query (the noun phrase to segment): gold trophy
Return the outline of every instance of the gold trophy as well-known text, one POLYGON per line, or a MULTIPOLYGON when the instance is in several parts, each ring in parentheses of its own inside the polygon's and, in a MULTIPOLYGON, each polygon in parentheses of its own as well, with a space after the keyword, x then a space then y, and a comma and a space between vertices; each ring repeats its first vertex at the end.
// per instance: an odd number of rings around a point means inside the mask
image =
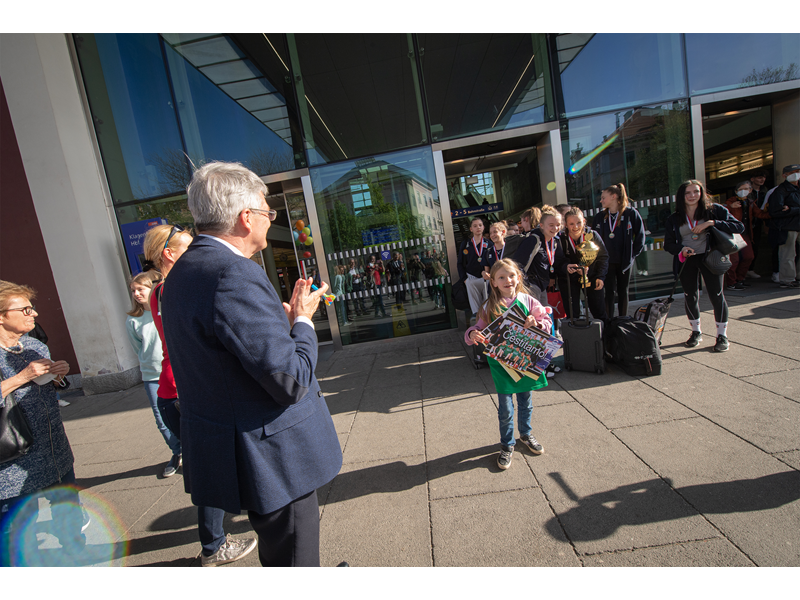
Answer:
POLYGON ((593 240, 594 234, 586 231, 584 239, 576 248, 578 256, 578 262, 582 269, 580 283, 581 287, 586 288, 590 286, 588 278, 588 268, 594 263, 598 256, 600 248, 593 240))

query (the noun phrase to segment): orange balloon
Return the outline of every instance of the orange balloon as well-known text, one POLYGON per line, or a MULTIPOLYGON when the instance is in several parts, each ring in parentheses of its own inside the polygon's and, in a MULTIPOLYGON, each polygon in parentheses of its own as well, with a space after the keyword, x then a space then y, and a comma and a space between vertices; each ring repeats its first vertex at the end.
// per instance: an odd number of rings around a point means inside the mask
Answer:
POLYGON ((305 226, 305 224, 303 220, 297 220, 295 224, 295 229, 299 230, 297 231, 302 231, 302 230, 305 226))

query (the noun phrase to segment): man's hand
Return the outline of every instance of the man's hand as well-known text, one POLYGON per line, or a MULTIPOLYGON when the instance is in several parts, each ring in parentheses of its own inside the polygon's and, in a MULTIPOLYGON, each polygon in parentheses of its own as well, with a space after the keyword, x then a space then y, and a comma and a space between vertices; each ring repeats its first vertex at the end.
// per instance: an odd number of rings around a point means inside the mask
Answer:
POLYGON ((289 305, 284 304, 284 310, 286 311, 290 324, 293 324, 296 318, 302 316, 311 319, 314 313, 319 306, 320 301, 328 289, 327 283, 323 282, 321 287, 315 291, 310 290, 314 280, 310 279, 297 279, 289 305))

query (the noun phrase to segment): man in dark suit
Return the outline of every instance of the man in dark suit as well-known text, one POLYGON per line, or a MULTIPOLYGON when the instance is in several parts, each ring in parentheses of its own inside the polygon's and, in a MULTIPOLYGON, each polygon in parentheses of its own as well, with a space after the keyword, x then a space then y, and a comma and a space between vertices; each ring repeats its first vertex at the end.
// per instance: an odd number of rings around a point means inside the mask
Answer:
POLYGON ((342 466, 342 453, 327 405, 314 374, 317 358, 317 339, 311 319, 328 284, 312 293, 310 280, 298 280, 289 303, 282 303, 262 268, 248 258, 267 246, 267 231, 276 214, 265 201, 266 186, 256 175, 237 163, 208 163, 196 171, 187 189, 189 207, 199 234, 170 273, 162 298, 164 331, 170 348, 175 349, 172 364, 181 404, 181 422, 185 485, 195 505, 216 507, 235 514, 245 509, 259 540, 259 557, 263 566, 319 566, 319 516, 316 490, 333 479, 342 466))

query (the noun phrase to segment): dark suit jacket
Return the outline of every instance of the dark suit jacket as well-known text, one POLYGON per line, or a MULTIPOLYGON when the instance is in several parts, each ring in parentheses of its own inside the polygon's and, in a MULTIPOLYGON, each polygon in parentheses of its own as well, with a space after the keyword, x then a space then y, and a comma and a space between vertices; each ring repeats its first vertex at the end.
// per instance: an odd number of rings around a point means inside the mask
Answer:
POLYGON ((331 481, 342 467, 342 453, 331 417, 314 373, 317 360, 317 339, 313 328, 303 322, 290 327, 280 300, 262 268, 214 240, 198 236, 170 272, 162 295, 162 318, 181 405, 181 436, 185 485, 195 505, 217 507, 234 514, 247 509, 266 515, 331 481))

